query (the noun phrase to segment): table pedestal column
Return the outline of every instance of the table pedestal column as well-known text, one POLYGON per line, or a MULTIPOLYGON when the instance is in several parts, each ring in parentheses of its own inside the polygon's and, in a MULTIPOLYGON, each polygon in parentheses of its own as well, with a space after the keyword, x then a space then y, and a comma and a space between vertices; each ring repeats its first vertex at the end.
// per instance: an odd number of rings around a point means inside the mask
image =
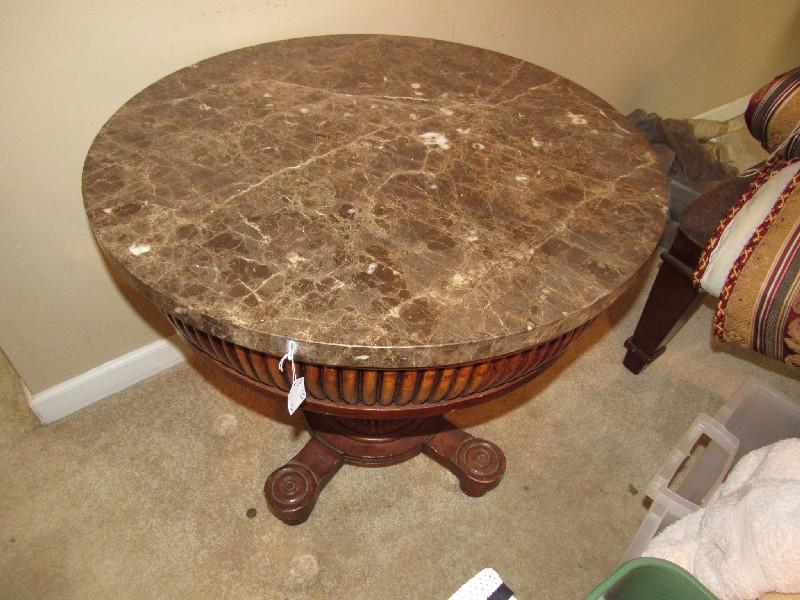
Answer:
POLYGON ((312 438, 288 463, 274 471, 266 481, 264 491, 270 511, 287 524, 300 524, 308 518, 321 491, 344 463, 372 467, 389 466, 406 460, 421 452, 431 457, 458 477, 462 491, 469 496, 481 496, 498 484, 504 473, 506 462, 503 453, 495 444, 472 436, 440 416, 421 418, 381 420, 353 419, 329 416, 307 411, 304 416, 312 438))

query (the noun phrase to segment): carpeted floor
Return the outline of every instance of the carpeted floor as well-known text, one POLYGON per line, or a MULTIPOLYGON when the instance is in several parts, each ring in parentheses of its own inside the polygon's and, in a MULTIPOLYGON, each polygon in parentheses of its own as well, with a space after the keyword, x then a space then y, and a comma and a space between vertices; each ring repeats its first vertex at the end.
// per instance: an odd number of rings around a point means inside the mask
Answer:
POLYGON ((736 350, 723 349, 711 341, 709 304, 700 308, 657 362, 637 378, 621 367, 622 341, 631 333, 656 267, 654 262, 647 277, 592 326, 554 369, 503 399, 452 415, 458 424, 501 445, 508 459, 508 472, 498 488, 479 500, 461 495, 454 477, 423 455, 391 468, 377 470, 345 466, 325 489, 308 523, 290 528, 270 516, 260 491, 266 476, 302 447, 307 437, 298 418, 288 418, 277 402, 267 402, 194 361, 158 375, 50 426, 42 427, 27 408, 22 391, 7 363, 0 367, 0 598, 60 599, 111 598, 360 599, 445 599, 481 567, 493 566, 522 600, 579 599, 613 569, 645 514, 642 491, 674 443, 700 411, 712 412, 750 375, 795 398, 800 398, 799 372, 736 350))

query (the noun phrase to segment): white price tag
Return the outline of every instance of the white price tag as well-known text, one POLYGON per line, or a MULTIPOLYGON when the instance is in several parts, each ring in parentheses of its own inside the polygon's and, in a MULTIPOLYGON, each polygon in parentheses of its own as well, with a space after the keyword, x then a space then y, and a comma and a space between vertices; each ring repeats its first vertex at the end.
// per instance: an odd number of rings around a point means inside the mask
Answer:
POLYGON ((279 369, 282 373, 284 369, 284 364, 286 360, 290 360, 292 371, 292 384, 288 396, 287 406, 289 414, 292 415, 304 401, 306 397, 306 391, 304 385, 304 377, 297 378, 294 360, 294 354, 298 347, 297 342, 289 340, 287 346, 287 353, 281 359, 279 363, 279 369))
POLYGON ((306 397, 306 391, 304 385, 304 377, 300 377, 299 379, 294 380, 290 389, 288 396, 288 411, 290 415, 294 414, 298 407, 302 404, 306 397))

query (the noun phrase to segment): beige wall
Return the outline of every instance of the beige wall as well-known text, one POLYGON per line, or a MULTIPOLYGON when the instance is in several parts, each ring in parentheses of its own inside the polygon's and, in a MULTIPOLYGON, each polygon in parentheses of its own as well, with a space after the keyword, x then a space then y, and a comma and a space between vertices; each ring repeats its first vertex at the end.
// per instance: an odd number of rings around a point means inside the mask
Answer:
POLYGON ((114 281, 99 255, 84 218, 80 190, 81 163, 95 133, 115 109, 143 87, 171 71, 224 50, 276 39, 327 33, 376 32, 429 36, 477 45, 531 60, 576 80, 626 112, 639 106, 671 116, 693 115, 753 91, 772 74, 800 63, 800 1, 772 0, 757 5, 748 0, 590 0, 389 0, 131 0, 127 2, 41 0, 0 2, 0 73, 3 77, 0 112, 3 131, 0 142, 0 343, 32 391, 39 391, 155 340, 166 331, 158 318, 134 294, 114 281))

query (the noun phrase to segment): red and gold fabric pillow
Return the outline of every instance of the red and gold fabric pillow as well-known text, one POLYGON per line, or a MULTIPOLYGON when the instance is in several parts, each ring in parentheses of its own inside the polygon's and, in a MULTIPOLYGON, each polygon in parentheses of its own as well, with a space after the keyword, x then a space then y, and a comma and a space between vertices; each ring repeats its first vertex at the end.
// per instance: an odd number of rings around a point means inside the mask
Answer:
POLYGON ((770 83, 758 90, 751 98, 745 114, 745 119, 750 132, 768 152, 776 152, 780 158, 793 158, 800 157, 800 66, 773 79, 770 83))
POLYGON ((761 169, 748 190, 733 206, 720 223, 702 254, 694 278, 696 286, 719 297, 714 326, 715 335, 721 340, 735 343, 795 366, 800 366, 800 158, 787 161, 771 161, 761 169))

